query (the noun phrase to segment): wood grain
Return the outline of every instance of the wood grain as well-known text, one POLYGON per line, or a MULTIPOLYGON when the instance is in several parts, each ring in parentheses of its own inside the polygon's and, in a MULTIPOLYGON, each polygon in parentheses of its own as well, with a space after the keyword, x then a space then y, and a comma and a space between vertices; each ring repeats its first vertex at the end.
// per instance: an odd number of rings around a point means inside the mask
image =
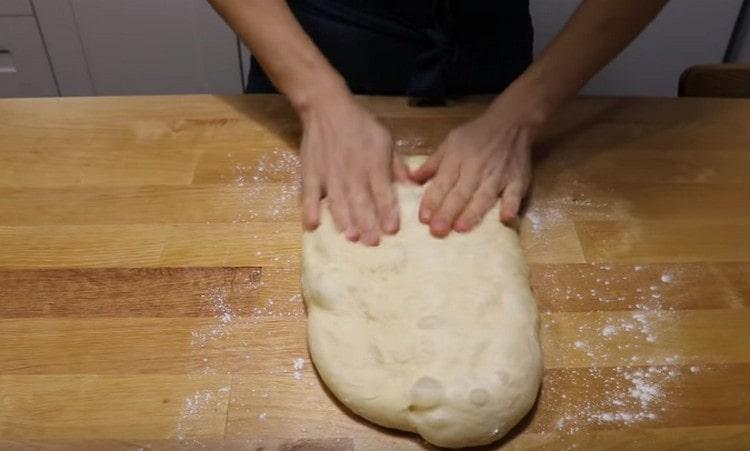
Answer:
MULTIPOLYGON (((168 451, 198 448, 224 450, 242 450, 257 451, 269 449, 288 451, 337 451, 364 450, 378 451, 386 449, 421 450, 430 449, 425 444, 400 436, 381 434, 377 435, 371 434, 355 438, 333 437, 321 439, 289 438, 289 433, 282 437, 259 438, 249 435, 224 439, 205 438, 184 440, 139 440, 135 439, 121 440, 1 440, 0 446, 28 450, 76 451, 82 449, 105 449, 120 451, 145 448, 157 451, 168 451)), ((718 426, 675 428, 653 428, 618 430, 602 430, 582 431, 574 434, 566 433, 525 433, 507 441, 502 449, 513 450, 533 449, 543 451, 556 451, 562 449, 621 449, 650 451, 656 449, 682 449, 690 451, 702 451, 708 448, 719 451, 734 451, 744 448, 750 435, 750 427, 740 426, 718 426)))
MULTIPOLYGON (((0 337, 0 449, 155 449, 342 450, 431 449, 414 435, 387 431, 355 417, 329 395, 314 371, 305 346, 305 312, 300 293, 299 157, 300 126, 286 101, 276 96, 172 96, 152 97, 0 100, 0 337)), ((532 192, 518 226, 540 312, 545 375, 537 406, 509 438, 487 449, 696 449, 738 450, 750 448, 750 246, 750 101, 701 99, 581 98, 570 104, 542 133, 534 151, 535 173, 532 192)), ((452 128, 486 109, 488 97, 470 97, 441 108, 410 108, 405 98, 360 98, 391 130, 399 154, 430 153, 452 128)))
POLYGON ((727 64, 709 64, 693 66, 682 72, 679 83, 679 95, 690 97, 716 97, 739 98, 750 98, 750 65, 737 63, 727 64))
POLYGON ((165 227, 155 227, 151 225, 103 226, 40 226, 0 226, 0 247, 3 251, 0 255, 0 268, 49 268, 82 267, 152 267, 158 265, 162 254, 168 231, 165 227))
POLYGON ((161 375, 117 376, 87 375, 70 376, 58 375, 13 376, 0 375, 0 392, 6 406, 0 414, 0 431, 6 441, 31 437, 38 439, 73 439, 77 438, 96 439, 125 439, 133 436, 149 439, 169 438, 181 435, 198 436, 216 436, 224 433, 229 399, 230 375, 178 376, 161 375))
POLYGON ((302 228, 300 222, 251 222, 243 224, 209 224, 177 225, 170 228, 170 234, 160 258, 160 264, 164 266, 232 266, 295 267, 299 265, 299 252, 301 244, 302 228))
MULTIPOLYGON (((299 380, 259 376, 246 380, 233 378, 232 405, 227 432, 228 436, 243 435, 246 430, 256 430, 269 437, 284 436, 322 438, 333 436, 356 436, 363 433, 369 426, 338 405, 313 381, 306 377, 299 380), (288 404, 298 405, 294 412, 288 412, 288 404)), ((525 433, 547 433, 560 428, 571 434, 578 432, 572 429, 601 430, 611 428, 616 421, 607 415, 626 414, 644 411, 639 402, 627 396, 633 385, 630 374, 641 372, 649 373, 649 367, 634 367, 627 371, 613 368, 547 371, 538 403, 531 417, 526 420, 525 433), (621 407, 613 407, 611 401, 623 399, 621 407), (594 394, 585 393, 593 388, 594 394)), ((660 392, 657 399, 649 401, 645 411, 653 414, 653 418, 618 425, 620 429, 636 430, 646 428, 672 427, 686 425, 685 413, 690 412, 689 426, 729 426, 742 423, 750 411, 750 398, 747 394, 749 369, 747 365, 713 367, 697 373, 690 372, 689 367, 670 366, 665 370, 650 373, 654 379, 661 379, 660 392), (714 398, 720 414, 714 414, 714 407, 702 401, 708 394, 714 398), (737 392, 744 392, 739 398, 731 395, 737 392)))
POLYGON ((258 305, 258 291, 261 285, 261 268, 180 268, 126 269, 117 268, 113 269, 65 269, 0 271, 0 319, 42 317, 49 318, 72 317, 90 318, 101 317, 170 317, 217 316, 229 311, 232 315, 249 316, 258 305))
POLYGON ((580 312, 637 310, 646 308, 664 310, 727 309, 750 306, 750 286, 746 276, 750 271, 748 263, 700 263, 621 264, 541 264, 531 265, 531 284, 540 312, 580 312))
POLYGON ((0 190, 0 208, 17 213, 0 218, 0 224, 7 226, 38 225, 83 225, 142 224, 243 223, 251 221, 282 222, 296 222, 300 216, 297 204, 297 190, 290 185, 269 183, 260 188, 219 186, 191 187, 152 186, 136 188, 101 188, 93 190, 89 188, 51 189, 0 190), (190 204, 189 210, 183 207, 190 204))
POLYGON ((575 224, 587 261, 645 262, 649 263, 668 262, 727 261, 750 261, 750 242, 746 239, 750 234, 750 222, 719 222, 710 220, 694 219, 696 220, 648 221, 633 220, 625 222, 613 221, 582 221, 575 224))
MULTIPOLYGON (((0 374, 82 374, 93 370, 97 374, 229 372, 290 373, 293 359, 306 356, 305 325, 299 316, 282 316, 237 317, 231 314, 232 307, 218 294, 216 312, 212 318, 20 318, 0 320, 5 346, 0 351, 0 374)), ((647 364, 660 365, 677 363, 692 364, 750 363, 750 335, 743 333, 750 318, 750 308, 734 309, 631 312, 574 312, 543 314, 541 339, 544 346, 544 364, 546 368, 588 368, 647 364), (612 331, 611 335, 602 332, 608 325, 612 331)))

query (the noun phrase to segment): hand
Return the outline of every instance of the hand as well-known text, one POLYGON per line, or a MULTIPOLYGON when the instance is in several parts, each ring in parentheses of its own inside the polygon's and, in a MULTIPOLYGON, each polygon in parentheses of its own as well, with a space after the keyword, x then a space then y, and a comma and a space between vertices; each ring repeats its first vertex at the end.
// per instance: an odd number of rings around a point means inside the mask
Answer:
POLYGON ((451 131, 435 153, 419 168, 411 174, 412 180, 422 183, 432 178, 432 182, 425 192, 419 210, 419 221, 429 225, 432 234, 439 237, 447 236, 452 231, 467 232, 474 228, 501 196, 502 201, 499 221, 508 222, 515 218, 531 179, 531 148, 539 124, 533 120, 524 121, 521 107, 507 97, 500 96, 487 111, 477 118, 451 131))
POLYGON ((321 197, 326 197, 336 228, 351 241, 359 241, 368 245, 377 245, 382 234, 393 234, 399 230, 399 217, 397 201, 392 185, 393 178, 408 179, 408 172, 400 159, 394 156, 392 138, 389 131, 368 111, 347 95, 310 108, 300 114, 304 130, 301 144, 303 225, 310 231, 319 225, 321 197))

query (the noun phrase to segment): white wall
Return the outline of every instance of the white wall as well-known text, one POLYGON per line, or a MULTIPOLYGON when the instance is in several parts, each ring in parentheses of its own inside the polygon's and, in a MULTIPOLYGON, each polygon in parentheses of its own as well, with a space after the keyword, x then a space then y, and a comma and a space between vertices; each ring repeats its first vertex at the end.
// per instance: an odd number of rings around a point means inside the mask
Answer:
MULTIPOLYGON (((588 84, 583 92, 590 95, 643 95, 672 96, 676 95, 679 76, 690 65, 721 62, 731 35, 742 0, 671 0, 654 22, 623 53, 588 84)), ((580 0, 532 0, 532 13, 534 20, 536 33, 535 51, 540 51, 562 27, 580 0)))

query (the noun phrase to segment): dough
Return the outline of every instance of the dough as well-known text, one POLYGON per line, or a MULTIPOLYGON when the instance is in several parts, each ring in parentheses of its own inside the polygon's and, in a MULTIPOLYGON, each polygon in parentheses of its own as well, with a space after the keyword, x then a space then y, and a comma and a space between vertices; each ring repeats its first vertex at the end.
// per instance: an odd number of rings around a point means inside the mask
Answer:
POLYGON ((489 212, 477 229, 467 234, 452 233, 445 239, 434 238, 416 216, 424 187, 401 185, 397 187, 401 216, 401 231, 395 236, 385 237, 377 248, 349 242, 336 231, 326 208, 319 228, 303 236, 303 292, 308 311, 308 342, 312 359, 321 377, 336 397, 355 413, 382 426, 415 432, 431 443, 445 448, 488 444, 502 437, 532 408, 542 377, 536 306, 528 284, 528 272, 516 233, 498 222, 498 206, 489 212))

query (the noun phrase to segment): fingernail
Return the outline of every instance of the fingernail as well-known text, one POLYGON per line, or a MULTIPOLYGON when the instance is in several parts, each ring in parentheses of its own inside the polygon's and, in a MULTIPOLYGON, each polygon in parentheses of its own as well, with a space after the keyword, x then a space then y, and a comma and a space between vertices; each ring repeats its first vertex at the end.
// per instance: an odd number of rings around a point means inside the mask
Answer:
POLYGON ((472 229, 473 225, 473 221, 466 219, 460 219, 456 224, 454 228, 457 232, 467 232, 472 229))
POLYGON ((425 208, 421 210, 420 215, 420 221, 424 223, 428 223, 431 219, 432 215, 432 211, 429 208, 425 208))
POLYGON ((363 233, 360 241, 364 244, 368 246, 377 246, 379 243, 379 235, 374 231, 369 231, 363 233))
POLYGON ((345 230, 344 235, 347 240, 352 241, 357 241, 358 235, 357 231, 350 227, 345 230))
POLYGON ((306 217, 303 221, 303 226, 305 230, 315 230, 319 225, 319 221, 316 219, 312 220, 306 217))
POLYGON ((509 215, 506 214, 501 218, 501 222, 506 225, 512 225, 514 222, 516 218, 516 215, 509 215))
POLYGON ((450 232, 450 225, 445 220, 441 219, 435 219, 430 225, 430 231, 433 236, 440 238, 447 236, 450 232))
POLYGON ((443 232, 449 228, 448 222, 441 218, 436 218, 431 224, 433 229, 437 230, 435 231, 443 232))

